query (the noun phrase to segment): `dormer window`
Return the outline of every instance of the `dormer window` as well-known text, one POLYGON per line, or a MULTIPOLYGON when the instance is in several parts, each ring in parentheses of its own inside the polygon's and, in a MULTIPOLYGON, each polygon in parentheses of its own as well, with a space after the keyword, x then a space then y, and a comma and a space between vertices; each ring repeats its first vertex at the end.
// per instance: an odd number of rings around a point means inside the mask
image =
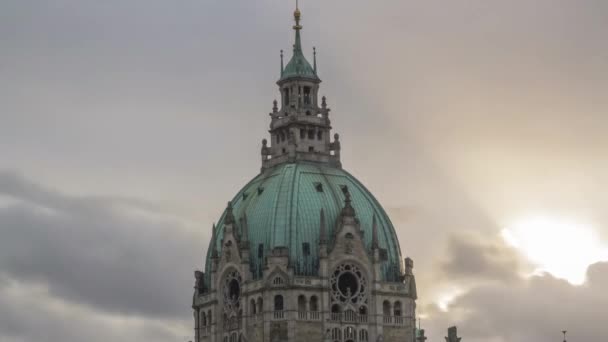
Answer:
POLYGON ((310 244, 306 242, 302 244, 303 255, 305 256, 309 256, 310 254, 310 244))

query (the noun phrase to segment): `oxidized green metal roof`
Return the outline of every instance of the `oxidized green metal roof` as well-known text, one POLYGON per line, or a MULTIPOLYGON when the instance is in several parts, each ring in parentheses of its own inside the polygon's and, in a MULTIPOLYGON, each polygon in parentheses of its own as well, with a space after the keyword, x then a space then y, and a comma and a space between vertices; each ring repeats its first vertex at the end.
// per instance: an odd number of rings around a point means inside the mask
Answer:
MULTIPOLYGON (((399 243, 390 219, 373 195, 356 179, 346 171, 323 164, 307 162, 281 164, 264 171, 248 183, 232 200, 233 211, 237 224, 246 213, 251 266, 255 278, 259 278, 264 264, 264 259, 274 247, 288 247, 291 265, 297 275, 316 275, 318 270, 320 226, 320 209, 324 208, 327 236, 330 245, 340 212, 344 205, 344 185, 351 195, 352 203, 364 234, 364 241, 369 251, 372 241, 372 219, 376 216, 380 248, 386 249, 388 259, 383 265, 384 281, 396 281, 401 258, 399 243), (303 243, 309 243, 310 255, 306 257, 303 252, 303 243), (258 250, 263 244, 263 255, 259 257, 258 250)), ((210 259, 213 243, 220 253, 223 233, 223 222, 227 212, 224 212, 218 222, 215 241, 211 241, 207 255, 206 269, 210 270, 210 259)), ((241 232, 240 224, 236 229, 241 232)))
POLYGON ((300 27, 296 25, 296 35, 293 53, 293 55, 291 59, 282 71, 280 81, 293 77, 303 77, 312 79, 316 81, 320 81, 317 75, 315 70, 306 59, 302 52, 300 34, 300 27))

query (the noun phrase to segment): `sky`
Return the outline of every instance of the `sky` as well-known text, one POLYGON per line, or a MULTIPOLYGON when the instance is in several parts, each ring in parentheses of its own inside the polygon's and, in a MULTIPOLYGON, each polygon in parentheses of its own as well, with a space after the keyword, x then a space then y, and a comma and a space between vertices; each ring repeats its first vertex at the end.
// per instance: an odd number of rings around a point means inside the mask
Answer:
MULTIPOLYGON (((603 317, 608 317, 608 169, 608 2, 601 0, 425 1, 301 0, 303 46, 309 57, 316 45, 322 95, 327 95, 334 130, 341 135, 343 166, 366 185, 387 210, 397 230, 403 255, 414 258, 419 297, 417 310, 430 341, 442 341, 448 326, 456 325, 465 342, 558 341, 564 328, 572 341, 604 341, 608 333, 603 317)), ((290 55, 293 2, 275 0, 119 0, 0 1, 0 320, 0 341, 122 341, 189 341, 193 330, 191 303, 194 269, 202 268, 212 223, 218 219, 226 202, 259 171, 261 139, 266 138, 272 102, 277 96, 281 48, 290 55)))

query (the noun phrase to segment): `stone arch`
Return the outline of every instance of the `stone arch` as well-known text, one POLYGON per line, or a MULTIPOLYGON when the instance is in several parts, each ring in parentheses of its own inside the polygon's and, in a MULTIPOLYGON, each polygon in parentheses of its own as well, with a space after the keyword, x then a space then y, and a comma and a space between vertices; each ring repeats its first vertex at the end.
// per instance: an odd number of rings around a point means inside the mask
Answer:
POLYGON ((394 305, 393 306, 393 315, 396 316, 402 316, 403 313, 402 308, 402 303, 399 301, 395 301, 394 305))
POLYGON ((298 301, 297 299, 298 305, 298 312, 303 312, 307 311, 306 308, 307 301, 305 296, 301 294, 301 295, 298 296, 298 301))
POLYGON ((319 311, 319 304, 318 297, 315 295, 314 295, 310 297, 309 306, 309 311, 311 311, 315 312, 319 311))
POLYGON ((204 310, 201 310, 199 316, 199 326, 202 327, 206 326, 207 324, 207 318, 204 310))
POLYGON ((283 311, 284 309, 284 300, 283 295, 279 294, 278 294, 274 296, 274 311, 283 311))
POLYGON ((389 301, 388 300, 384 300, 383 303, 383 315, 386 316, 390 316, 391 314, 391 305, 389 301))
POLYGON ((254 298, 251 298, 250 301, 250 308, 249 310, 251 315, 255 315, 257 313, 256 302, 254 298))

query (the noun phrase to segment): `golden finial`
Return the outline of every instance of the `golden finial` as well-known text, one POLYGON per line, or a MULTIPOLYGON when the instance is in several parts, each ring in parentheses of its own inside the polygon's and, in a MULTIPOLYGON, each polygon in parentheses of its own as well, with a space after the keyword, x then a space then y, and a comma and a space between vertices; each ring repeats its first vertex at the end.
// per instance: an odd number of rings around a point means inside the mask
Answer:
POLYGON ((294 12, 294 18, 296 22, 296 26, 293 28, 301 29, 301 27, 299 24, 300 19, 301 17, 301 13, 299 9, 298 2, 298 0, 296 0, 296 8, 294 12))

